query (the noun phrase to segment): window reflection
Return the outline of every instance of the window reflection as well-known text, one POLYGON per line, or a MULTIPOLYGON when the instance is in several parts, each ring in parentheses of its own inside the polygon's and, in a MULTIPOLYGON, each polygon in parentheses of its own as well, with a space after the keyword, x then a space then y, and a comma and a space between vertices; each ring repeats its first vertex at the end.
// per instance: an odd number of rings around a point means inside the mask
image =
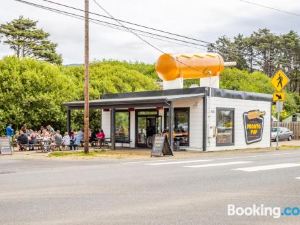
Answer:
MULTIPOLYGON (((178 143, 179 143, 180 146, 188 146, 189 144, 189 108, 175 108, 174 111, 174 141, 178 143)), ((165 109, 165 117, 164 124, 165 130, 169 130, 168 120, 169 116, 169 112, 168 109, 165 109)))
POLYGON ((234 137, 233 139, 234 129, 234 113, 233 109, 217 109, 217 127, 216 144, 219 145, 230 145, 234 143, 234 137))
POLYGON ((127 111, 117 111, 115 114, 115 136, 116 142, 120 142, 129 141, 129 112, 127 111))

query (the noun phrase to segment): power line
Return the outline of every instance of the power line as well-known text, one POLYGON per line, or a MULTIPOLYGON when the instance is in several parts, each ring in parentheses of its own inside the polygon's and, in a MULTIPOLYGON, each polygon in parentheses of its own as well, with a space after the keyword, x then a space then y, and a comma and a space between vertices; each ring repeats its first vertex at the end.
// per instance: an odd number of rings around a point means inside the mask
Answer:
MULTIPOLYGON (((139 35, 129 28, 123 25, 122 22, 118 21, 117 21, 121 26, 127 29, 134 35, 145 43, 162 53, 165 54, 166 54, 165 52, 160 49, 143 38, 139 36, 139 35)), ((109 16, 113 19, 115 19, 113 15, 111 14, 102 6, 95 0, 93 0, 96 5, 100 8, 109 16)), ((194 70, 194 71, 198 71, 199 73, 199 70, 198 69, 183 62, 179 60, 175 57, 174 56, 175 61, 176 61, 194 70)))
MULTIPOLYGON (((123 20, 115 18, 114 16, 114 18, 97 13, 89 11, 89 14, 94 15, 108 19, 111 19, 115 21, 131 25, 147 29, 163 33, 170 35, 175 36, 182 38, 187 39, 194 41, 202 42, 203 43, 210 44, 210 42, 198 39, 191 37, 186 36, 170 32, 155 28, 139 24, 123 20)), ((60 3, 49 0, 39 0, 64 7, 78 11, 79 11, 83 12, 84 10, 77 8, 76 7, 60 3)), ((96 1, 95 4, 97 4, 96 1)))
POLYGON ((112 14, 111 14, 103 7, 96 1, 94 0, 95 4, 104 11, 107 15, 113 19, 118 23, 124 28, 128 30, 128 31, 134 35, 142 41, 151 47, 162 53, 166 53, 160 49, 140 36, 132 30, 129 28, 123 25, 123 23, 118 20, 116 20, 112 14))
MULTIPOLYGON (((193 42, 184 41, 179 39, 174 38, 149 32, 145 32, 145 31, 133 28, 129 28, 123 25, 119 25, 114 23, 111 23, 106 21, 98 20, 100 19, 89 18, 91 22, 100 25, 108 27, 115 29, 129 32, 128 28, 129 29, 134 32, 140 33, 139 34, 139 35, 162 41, 168 42, 169 43, 173 43, 185 46, 191 47, 195 46, 199 47, 203 47, 207 48, 209 46, 201 45, 197 44, 193 42), (189 46, 189 45, 193 45, 194 46, 189 46), (167 39, 169 40, 164 40, 167 39), (173 41, 175 42, 170 42, 173 41), (180 42, 182 43, 177 43, 180 42)), ((65 11, 34 3, 22 0, 14 0, 16 1, 39 8, 43 9, 67 16, 78 19, 83 19, 85 18, 81 15, 65 11)), ((236 49, 230 49, 232 50, 224 49, 222 50, 217 47, 215 47, 215 44, 211 43, 211 47, 217 51, 221 54, 226 54, 235 53, 239 54, 243 52, 236 49)), ((260 60, 259 58, 255 57, 252 58, 255 60, 260 60)), ((160 48, 156 49, 161 52, 163 52, 160 48)), ((299 61, 295 61, 292 63, 296 63, 299 61)), ((157 47, 153 45, 154 46, 155 50, 157 47)), ((47 0, 43 0, 41 1, 45 1, 47 0)), ((150 45, 152 45, 151 42, 150 45)))
MULTIPOLYGON (((122 27, 122 28, 127 30, 133 33, 133 34, 153 48, 160 52, 161 53, 166 53, 154 45, 140 37, 139 35, 134 33, 133 31, 136 31, 143 32, 145 31, 137 30, 139 29, 128 28, 123 25, 119 25, 112 23, 95 19, 89 18, 90 21, 96 23, 103 25, 103 24, 111 26, 114 26, 119 27, 114 29, 116 29, 120 30, 119 28, 122 27)), ((79 19, 84 19, 84 17, 80 15, 68 12, 54 8, 26 1, 22 0, 14 0, 16 1, 39 8, 68 16, 79 19)), ((199 70, 182 62, 176 58, 175 59, 176 61, 196 71, 200 71, 199 70)), ((178 39, 170 38, 165 36, 154 34, 149 32, 145 32, 146 33, 155 35, 171 39, 175 40, 179 40, 178 39)), ((189 43, 191 42, 186 42, 189 43)))
MULTIPOLYGON (((73 13, 62 10, 61 10, 47 6, 42 5, 31 2, 26 1, 22 0, 14 0, 21 3, 33 6, 39 8, 44 9, 50 11, 56 12, 57 13, 72 16, 70 17, 80 18, 84 19, 84 17, 78 14, 73 13)), ((187 44, 194 45, 198 47, 200 46, 205 48, 208 46, 206 45, 200 44, 183 40, 176 38, 171 37, 159 34, 152 33, 147 31, 140 30, 135 28, 130 28, 130 30, 152 36, 157 36, 157 37, 175 41, 187 44)), ((112 28, 120 30, 119 28, 125 29, 124 28, 124 27, 120 25, 113 23, 97 19, 93 18, 89 18, 91 22, 96 23, 94 22, 99 23, 102 25, 106 25, 112 28)), ((128 32, 128 30, 126 29, 124 30, 128 32)), ((45 0, 41 0, 43 1, 45 0)))
POLYGON ((299 14, 292 12, 276 8, 265 5, 258 3, 253 2, 245 0, 240 0, 240 1, 245 3, 248 4, 254 5, 260 7, 269 9, 283 13, 295 16, 299 16, 298 17, 300 16, 300 14, 299 14))

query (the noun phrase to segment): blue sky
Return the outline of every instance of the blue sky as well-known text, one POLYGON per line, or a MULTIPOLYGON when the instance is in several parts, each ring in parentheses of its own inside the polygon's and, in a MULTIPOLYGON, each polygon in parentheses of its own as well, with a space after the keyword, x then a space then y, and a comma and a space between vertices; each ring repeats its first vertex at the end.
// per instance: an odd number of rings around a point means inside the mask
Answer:
MULTIPOLYGON (((300 33, 300 20, 299 16, 295 16, 256 6, 247 4, 238 0, 189 0, 185 1, 179 0, 153 0, 149 1, 141 0, 96 0, 103 6, 113 15, 118 18, 192 37, 212 42, 222 35, 232 37, 240 33, 247 35, 260 28, 267 28, 277 34, 284 33, 293 30, 300 33)), ((51 34, 51 40, 59 44, 57 51, 63 56, 64 64, 83 63, 83 21, 24 5, 13 0, 3 0, 0 10, 0 23, 7 22, 21 15, 39 21, 38 25, 51 34)), ((112 59, 138 61, 150 63, 154 63, 161 53, 146 45, 130 33, 123 32, 95 24, 91 24, 91 60, 100 59, 112 59)), ((250 1, 274 7, 280 9, 300 14, 300 0, 248 0, 250 1)), ((181 53, 202 52, 206 50, 202 49, 198 49, 160 41, 147 38, 147 40, 165 52, 176 53, 181 53)), ((83 8, 83 0, 52 0, 77 7, 83 8)), ((0 44, 0 57, 14 53, 6 46, 0 44)), ((90 0, 90 10, 99 13, 104 14, 92 0, 90 0)), ((36 3, 47 4, 40 0, 27 0, 36 3)))

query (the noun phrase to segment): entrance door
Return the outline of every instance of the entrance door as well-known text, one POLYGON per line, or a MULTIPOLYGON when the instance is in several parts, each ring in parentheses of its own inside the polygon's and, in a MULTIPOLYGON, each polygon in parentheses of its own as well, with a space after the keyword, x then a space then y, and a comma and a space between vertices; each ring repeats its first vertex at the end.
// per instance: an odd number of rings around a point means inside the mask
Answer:
POLYGON ((152 146, 152 138, 155 134, 160 133, 161 133, 161 123, 162 119, 161 116, 155 115, 145 115, 141 114, 143 115, 137 115, 137 127, 136 132, 137 132, 136 136, 137 144, 136 142, 137 147, 146 147, 151 148, 152 146))

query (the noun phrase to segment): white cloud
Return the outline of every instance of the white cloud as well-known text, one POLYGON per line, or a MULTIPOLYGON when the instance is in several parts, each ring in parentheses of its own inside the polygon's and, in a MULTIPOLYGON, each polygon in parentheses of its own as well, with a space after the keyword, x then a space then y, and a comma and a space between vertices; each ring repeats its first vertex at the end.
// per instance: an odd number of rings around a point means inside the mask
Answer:
MULTIPOLYGON (((238 0, 191 0, 187 1, 175 0, 151 0, 153 1, 131 0, 122 1, 118 0, 96 0, 101 4, 117 18, 126 20, 149 26, 213 42, 221 35, 234 36, 239 33, 247 35, 260 28, 266 27, 277 33, 285 33, 292 29, 299 32, 299 17, 286 14, 244 3, 238 0)), ((66 64, 83 62, 83 21, 24 5, 12 0, 5 0, 1 7, 0 19, 0 23, 9 21, 22 15, 39 21, 38 25, 51 34, 51 40, 58 43, 58 52, 62 54, 66 64)), ((154 62, 160 53, 145 44, 130 33, 123 32, 97 25, 91 23, 91 59, 100 59, 104 58, 137 61, 154 62)), ((251 1, 281 9, 300 13, 300 5, 299 1, 293 0, 249 0, 251 1)), ((166 52, 198 52, 203 50, 163 42, 156 40, 146 39, 166 52)), ((83 0, 67 0, 63 1, 53 0, 54 1, 83 8, 83 0)), ((92 0, 90 0, 90 10, 101 14, 105 14, 95 4, 92 0)), ((7 46, 0 45, 0 57, 11 53, 7 46)), ((33 2, 42 3, 42 0, 27 0, 33 2)))

